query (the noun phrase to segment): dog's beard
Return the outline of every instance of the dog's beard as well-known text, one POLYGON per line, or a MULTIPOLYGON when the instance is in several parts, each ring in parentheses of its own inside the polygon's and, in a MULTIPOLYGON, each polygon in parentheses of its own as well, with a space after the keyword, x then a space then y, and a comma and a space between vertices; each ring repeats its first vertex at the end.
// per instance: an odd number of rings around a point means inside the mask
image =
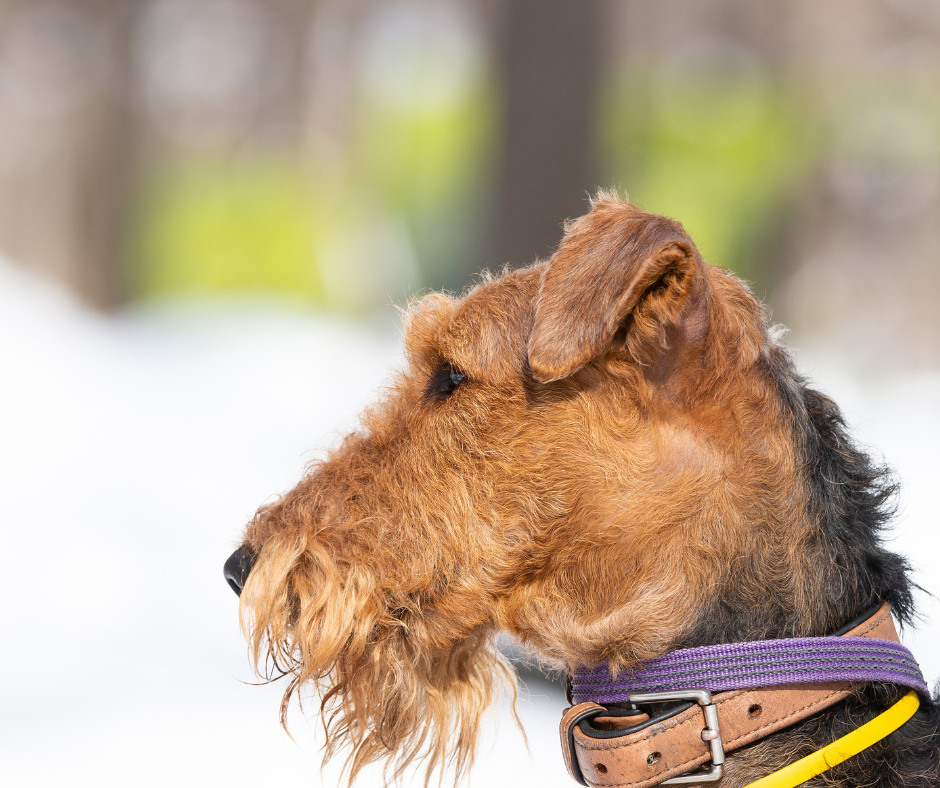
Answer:
POLYGON ((241 596, 241 618, 257 671, 289 679, 281 704, 281 721, 286 730, 290 700, 311 686, 319 697, 325 735, 324 765, 340 752, 347 752, 344 770, 350 784, 368 763, 384 762, 386 782, 395 781, 411 767, 424 768, 426 785, 435 772, 453 771, 456 780, 471 767, 482 720, 500 693, 507 689, 515 701, 515 675, 492 643, 492 631, 481 629, 447 643, 429 614, 414 600, 389 600, 378 590, 373 576, 361 566, 337 566, 323 547, 282 532, 267 540, 241 596))

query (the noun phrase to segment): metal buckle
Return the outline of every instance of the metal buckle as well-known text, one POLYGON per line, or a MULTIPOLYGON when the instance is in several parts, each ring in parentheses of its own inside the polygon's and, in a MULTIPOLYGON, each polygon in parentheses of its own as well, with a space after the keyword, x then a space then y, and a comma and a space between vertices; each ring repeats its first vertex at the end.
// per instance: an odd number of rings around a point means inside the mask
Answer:
POLYGON ((689 700, 698 703, 704 714, 706 725, 701 734, 701 739, 709 744, 711 752, 711 768, 706 772, 685 774, 666 780, 662 784, 681 784, 718 781, 722 776, 725 755, 721 737, 717 710, 712 701, 712 694, 706 690, 682 690, 644 693, 630 693, 629 698, 630 703, 651 703, 674 700, 689 700))

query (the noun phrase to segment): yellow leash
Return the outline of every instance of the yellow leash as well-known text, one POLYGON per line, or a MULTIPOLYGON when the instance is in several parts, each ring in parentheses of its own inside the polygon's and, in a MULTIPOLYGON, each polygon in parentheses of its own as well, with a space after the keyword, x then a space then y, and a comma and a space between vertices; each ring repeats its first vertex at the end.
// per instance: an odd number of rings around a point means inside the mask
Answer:
POLYGON ((900 727, 911 718, 920 706, 920 700, 916 692, 910 691, 899 701, 877 717, 821 749, 793 763, 786 767, 749 784, 746 788, 793 788, 857 754, 881 740, 900 727))

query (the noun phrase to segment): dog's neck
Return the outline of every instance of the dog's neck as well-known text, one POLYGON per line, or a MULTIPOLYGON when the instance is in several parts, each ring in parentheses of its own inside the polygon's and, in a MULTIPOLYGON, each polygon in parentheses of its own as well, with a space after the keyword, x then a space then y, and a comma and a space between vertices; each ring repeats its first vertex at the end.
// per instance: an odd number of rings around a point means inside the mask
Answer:
POLYGON ((880 535, 893 512, 891 504, 896 488, 886 468, 876 465, 850 438, 838 407, 826 396, 808 387, 784 351, 775 349, 768 356, 767 371, 776 382, 780 398, 790 414, 797 457, 806 474, 807 502, 804 514, 814 525, 814 538, 798 546, 798 560, 813 570, 779 579, 780 588, 768 587, 766 594, 741 593, 732 582, 706 603, 697 621, 680 644, 685 647, 776 638, 829 635, 880 601, 888 601, 900 622, 909 623, 913 612, 912 585, 906 560, 882 547, 880 535))
MULTIPOLYGON (((913 588, 907 561, 882 547, 881 533, 892 513, 891 504, 895 489, 888 473, 852 443, 837 405, 805 384, 783 351, 769 355, 768 368, 790 417, 798 466, 805 469, 806 507, 800 514, 812 525, 809 538, 794 547, 796 564, 809 571, 781 573, 768 579, 765 593, 759 595, 735 582, 750 567, 736 564, 735 577, 719 588, 703 606, 694 624, 674 648, 705 646, 759 640, 841 634, 880 601, 890 602, 896 619, 910 624, 913 613, 913 588)), ((900 700, 905 687, 876 682, 860 685, 854 694, 808 721, 797 724, 732 755, 726 761, 722 785, 739 788, 784 767, 809 751, 819 750, 841 735, 878 716, 900 700)), ((889 788, 936 786, 939 774, 940 708, 924 697, 919 711, 890 739, 861 751, 829 777, 844 788, 868 783, 878 774, 889 788)))

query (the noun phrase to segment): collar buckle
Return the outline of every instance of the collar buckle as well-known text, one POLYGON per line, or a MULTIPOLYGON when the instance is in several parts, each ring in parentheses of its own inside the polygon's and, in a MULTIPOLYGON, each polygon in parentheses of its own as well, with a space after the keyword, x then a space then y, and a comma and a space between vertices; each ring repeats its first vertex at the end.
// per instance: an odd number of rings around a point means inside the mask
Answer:
POLYGON ((704 689, 684 690, 641 693, 630 693, 629 703, 652 703, 675 700, 682 701, 693 701, 699 704, 703 712, 706 724, 701 734, 702 740, 709 745, 711 753, 711 766, 707 772, 696 772, 682 775, 663 781, 662 785, 675 784, 682 784, 717 781, 722 777, 725 754, 720 732, 718 715, 710 691, 704 689))

